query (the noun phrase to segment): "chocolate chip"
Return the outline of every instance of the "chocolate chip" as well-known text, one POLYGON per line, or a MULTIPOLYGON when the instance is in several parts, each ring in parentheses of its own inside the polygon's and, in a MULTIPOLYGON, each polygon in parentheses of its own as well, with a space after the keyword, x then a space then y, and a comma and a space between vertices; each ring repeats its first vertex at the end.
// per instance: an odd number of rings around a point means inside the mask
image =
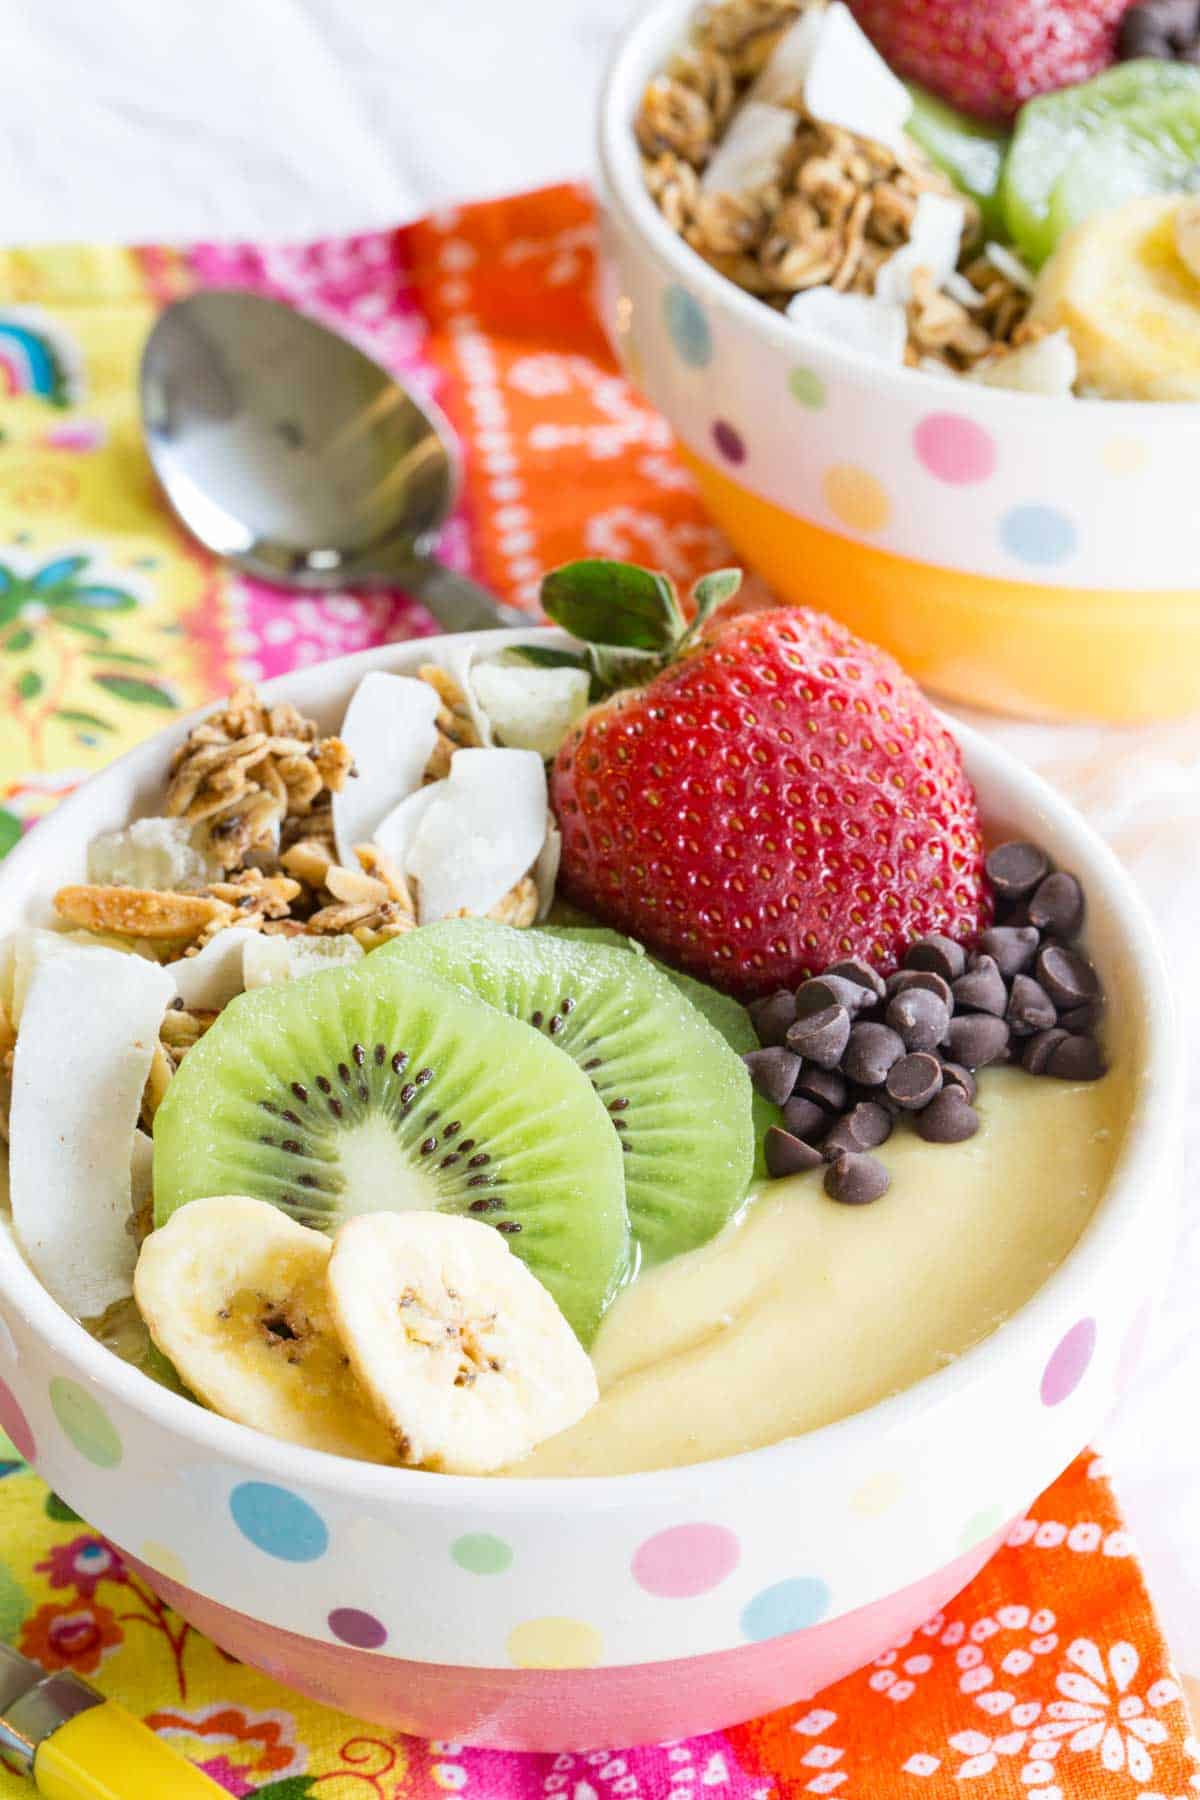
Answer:
POLYGON ((1060 1016, 1058 1022, 1067 1032, 1086 1035, 1093 1030, 1099 1019, 1102 1009, 1102 1003, 1096 1000, 1065 1011, 1060 1016))
POLYGON ((1053 1027, 1056 1022, 1056 1008, 1046 991, 1034 978, 1020 973, 1013 980, 1006 1016, 1014 1035, 1024 1037, 1053 1027))
POLYGON ((782 1110, 783 1125, 792 1136, 806 1140, 816 1140, 823 1136, 828 1127, 830 1115, 824 1108, 811 1099, 798 1095, 787 1101, 782 1110))
POLYGON ((1062 939, 1068 939, 1076 935, 1083 923, 1085 910, 1084 894, 1081 885, 1073 875, 1060 870, 1045 877, 1028 903, 1029 924, 1062 939))
POLYGON ((896 972, 888 979, 886 991, 888 998, 915 988, 935 993, 943 1000, 948 1012, 953 1010, 953 994, 949 983, 940 975, 932 971, 912 970, 905 969, 896 972))
POLYGON ((826 975, 837 976, 867 989, 878 999, 883 999, 885 992, 885 983, 883 978, 871 964, 860 958, 849 958, 834 964, 826 971, 826 975))
POLYGON ((885 1016, 887 1025, 899 1034, 906 1050, 933 1050, 945 1037, 950 1021, 949 1009, 939 995, 924 988, 911 987, 900 992, 889 1002, 885 1016))
POLYGON ((911 945, 904 958, 905 969, 936 973, 951 983, 963 974, 966 964, 966 953, 961 945, 943 934, 932 934, 911 945))
POLYGON ((1049 859, 1037 845, 1023 841, 1009 841, 994 848, 985 859, 985 871, 997 895, 1006 900, 1019 900, 1031 893, 1050 871, 1049 859))
POLYGON ((874 995, 860 984, 836 975, 828 974, 805 981, 795 993, 796 1019, 803 1019, 832 1006, 842 1006, 851 1015, 874 1003, 874 995))
POLYGON ((957 1086, 964 1094, 969 1103, 973 1103, 976 1097, 977 1085, 975 1077, 970 1070, 960 1063, 943 1059, 941 1064, 944 1087, 957 1086))
POLYGON ((1069 1032, 1056 1027, 1041 1031, 1029 1039, 1022 1050, 1021 1065, 1031 1075, 1041 1075, 1045 1072, 1051 1056, 1056 1048, 1068 1038, 1069 1032))
POLYGON ((1121 60, 1146 57, 1195 63, 1200 57, 1200 4, 1195 0, 1143 0, 1124 13, 1119 27, 1118 54, 1121 60))
POLYGON ((783 1047, 772 1046, 745 1053, 743 1059, 756 1092, 771 1103, 781 1106, 791 1095, 801 1068, 801 1057, 783 1047))
POLYGON ((794 1053, 828 1071, 836 1068, 846 1047, 850 1032, 850 1014, 840 1005, 829 1005, 799 1020, 787 1032, 787 1045, 794 1053))
POLYGON ((888 1071, 886 1086, 888 1095, 904 1110, 916 1111, 926 1106, 940 1092, 944 1080, 943 1069, 937 1057, 928 1052, 914 1052, 901 1057, 888 1071))
POLYGON ((764 1142, 764 1159, 768 1174, 777 1179, 806 1172, 820 1166, 823 1159, 820 1152, 807 1142, 787 1131, 772 1125, 767 1131, 764 1142))
POLYGON ((871 1203, 885 1194, 890 1185, 890 1175, 886 1167, 873 1156, 849 1153, 840 1156, 827 1167, 824 1179, 824 1190, 830 1198, 843 1204, 860 1205, 871 1203))
POLYGON ((958 1086, 946 1087, 915 1119, 917 1132, 925 1141, 936 1144, 950 1144, 964 1141, 974 1135, 979 1128, 979 1117, 958 1086))
POLYGON ((822 1152, 824 1160, 830 1161, 842 1154, 855 1154, 871 1150, 886 1142, 893 1130, 893 1119, 886 1109, 872 1100, 858 1103, 847 1115, 836 1124, 823 1141, 822 1152))
POLYGON ((781 989, 770 995, 751 1003, 748 1009, 755 1029, 761 1044, 765 1046, 781 1045, 785 1043, 787 1031, 796 1019, 796 1008, 794 994, 789 989, 781 989))
POLYGON ((980 1013, 960 1015, 950 1021, 947 1039, 951 1059, 973 1070, 1003 1059, 1008 1047, 1010 1033, 1007 1023, 993 1015, 980 1013))
POLYGON ((1101 988, 1096 971, 1082 954, 1059 944, 1047 944, 1039 953, 1036 965, 1037 978, 1058 1009, 1067 1010, 1095 1000, 1100 996, 1101 988))
POLYGON ((832 1113, 840 1113, 846 1105, 847 1091, 845 1079, 836 1069, 810 1068, 805 1067, 801 1072, 796 1085, 796 1096, 808 1098, 832 1113))
POLYGON ((994 958, 984 952, 973 956, 968 972, 953 983, 953 993, 956 1009, 994 1014, 1000 1016, 1004 1014, 1009 999, 1004 979, 994 958))
POLYGON ((852 1080, 866 1087, 882 1086, 892 1065, 904 1055, 905 1045, 900 1036, 886 1025, 872 1022, 859 1022, 852 1027, 842 1062, 843 1071, 852 1080))
POLYGON ((1028 925, 993 926, 982 933, 979 942, 979 951, 993 958, 1004 978, 1009 979, 1028 968, 1036 956, 1040 941, 1038 929, 1028 925))
POLYGON ((1070 1035, 1053 1047, 1044 1071, 1049 1076, 1068 1081, 1090 1081, 1098 1079, 1105 1073, 1105 1064, 1098 1044, 1094 1038, 1077 1035, 1070 1035))

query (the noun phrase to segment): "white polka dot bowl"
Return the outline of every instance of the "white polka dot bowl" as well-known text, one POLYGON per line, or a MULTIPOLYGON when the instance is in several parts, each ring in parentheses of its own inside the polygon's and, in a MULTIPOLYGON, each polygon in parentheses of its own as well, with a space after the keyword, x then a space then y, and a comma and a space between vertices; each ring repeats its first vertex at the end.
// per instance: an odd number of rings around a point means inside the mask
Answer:
MULTIPOLYGON (((1129 1094, 1130 1124, 1113 1180, 1081 1242, 1030 1303, 1000 1329, 916 1388, 804 1437, 700 1467, 572 1481, 457 1478, 356 1463, 271 1440, 168 1392, 104 1349, 50 1299, 0 1228, 0 1424, 58 1493, 138 1564, 155 1589, 228 1651, 314 1697, 375 1721, 430 1737, 544 1751, 663 1740, 716 1728, 806 1696, 875 1656, 943 1604, 970 1579, 1035 1496, 1091 1437, 1126 1379, 1164 1259, 1178 1165, 1179 1072, 1168 987, 1142 906, 1112 855, 1066 804, 1010 758, 965 730, 960 736, 986 817, 996 832, 1033 835, 1088 885, 1091 943, 1113 1003, 1112 1057, 1129 1094)), ((47 894, 82 875, 87 840, 158 804, 168 755, 192 721, 181 721, 85 784, 0 865, 0 933, 47 918, 47 894)), ((370 668, 412 672, 433 647, 427 639, 338 660, 268 685, 334 730, 356 682, 370 668)))
POLYGON ((645 191, 631 126, 645 85, 683 41, 695 0, 660 0, 630 31, 613 64, 602 106, 600 141, 606 274, 602 285, 607 324, 630 376, 670 422, 706 503, 735 546, 781 597, 820 606, 892 651, 919 681, 955 700, 1028 716, 1132 721, 1176 715, 1200 707, 1200 510, 1193 477, 1200 454, 1200 405, 1138 404, 1022 395, 879 363, 856 351, 803 338, 788 320, 714 271, 670 229, 645 191))

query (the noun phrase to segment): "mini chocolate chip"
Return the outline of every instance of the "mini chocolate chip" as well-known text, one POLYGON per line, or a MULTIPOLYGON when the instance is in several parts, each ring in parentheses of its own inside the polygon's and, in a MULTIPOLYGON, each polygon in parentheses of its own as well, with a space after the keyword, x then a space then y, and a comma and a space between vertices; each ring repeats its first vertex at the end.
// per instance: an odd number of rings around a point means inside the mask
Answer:
POLYGON ((846 1047, 850 1032, 850 1016, 844 1007, 831 1005, 799 1020, 787 1032, 787 1046, 795 1053, 825 1069, 836 1068, 846 1047))
POLYGON ((743 1054, 743 1059, 756 1092, 771 1103, 781 1106, 792 1094, 801 1066, 801 1058, 784 1047, 772 1046, 743 1054))
POLYGON ((953 992, 956 1009, 1003 1015, 1008 1001, 1008 994, 1004 979, 994 958, 984 952, 973 956, 968 972, 953 983, 953 992))
POLYGON ((954 1001, 950 984, 939 974, 933 971, 904 969, 896 972, 888 979, 886 991, 889 999, 911 989, 919 989, 934 993, 943 1000, 948 1012, 953 1012, 954 1001))
POLYGON ((860 1205, 871 1203, 884 1195, 890 1186, 890 1175, 885 1165, 870 1155, 848 1153, 840 1156, 827 1167, 824 1179, 824 1190, 830 1198, 843 1204, 860 1205))
POLYGON ((993 926, 982 933, 978 943, 980 952, 993 957, 1003 977, 1009 979, 1028 968, 1036 956, 1040 941, 1038 929, 1028 925, 993 926))
POLYGON ((794 1137, 809 1141, 818 1139, 823 1136, 829 1125, 830 1114, 816 1102, 798 1094, 787 1101, 782 1110, 784 1128, 794 1137))
POLYGON ((835 1069, 811 1068, 805 1067, 801 1072, 796 1085, 796 1096, 809 1099, 833 1113, 840 1113, 846 1105, 847 1093, 845 1078, 835 1069))
POLYGON ((886 1142, 893 1131, 893 1118, 885 1108, 872 1100, 860 1102, 836 1124, 823 1141, 821 1153, 827 1162, 842 1154, 855 1154, 871 1150, 886 1142))
POLYGON ((941 1067, 944 1087, 957 1086, 964 1094, 969 1103, 974 1103, 977 1091, 977 1082, 972 1072, 960 1063, 943 1059, 941 1067))
POLYGON ((928 971, 938 974, 946 981, 953 982, 963 974, 966 964, 966 954, 962 946, 944 934, 931 934, 910 946, 904 958, 904 967, 911 970, 928 971))
POLYGON ((1023 1048, 1021 1059, 1022 1067, 1029 1073, 1036 1076, 1045 1073, 1050 1058, 1054 1051, 1070 1034, 1065 1030, 1057 1027, 1041 1031, 1030 1038, 1023 1048))
POLYGON ((993 1015, 980 1013, 962 1015, 951 1020, 947 1040, 951 1058, 971 1070, 1002 1060, 1007 1050, 1010 1034, 1007 1022, 993 1015))
POLYGON ((1059 944, 1044 945, 1038 956, 1036 967, 1037 978, 1057 1008, 1066 1010, 1096 1000, 1101 992, 1099 979, 1092 965, 1078 952, 1059 944))
POLYGON ((1051 1028, 1056 1024, 1056 1010, 1053 1002, 1042 986, 1032 977, 1020 973, 1014 978, 1006 1016, 1014 1034, 1023 1037, 1051 1028))
POLYGON ((900 992, 889 1002, 885 1016, 886 1022, 900 1037, 906 1050, 931 1050, 944 1040, 951 1019, 949 1009, 939 995, 925 988, 911 987, 900 992))
POLYGON ((928 1105, 941 1090, 944 1079, 942 1066, 937 1057, 928 1052, 914 1052, 901 1057, 888 1071, 886 1086, 888 1095, 903 1109, 917 1111, 928 1105))
POLYGON ((1028 914, 1030 924, 1061 939, 1073 938, 1082 926, 1085 910, 1085 902, 1082 887, 1074 876, 1064 871, 1058 871, 1045 877, 1029 901, 1028 914))
POLYGON ((837 976, 867 989, 878 999, 883 999, 885 992, 885 983, 883 977, 871 964, 860 958, 849 958, 833 964, 825 973, 831 976, 837 976))
POLYGON ((794 995, 789 989, 781 989, 766 997, 752 1002, 748 1009, 755 1029, 761 1044, 766 1047, 785 1044, 787 1030, 795 1022, 796 1010, 794 995))
POLYGON ((772 1125, 766 1132, 764 1143, 764 1159, 768 1175, 776 1179, 809 1171, 820 1166, 823 1160, 821 1153, 807 1142, 787 1131, 772 1125))
POLYGON ((808 980, 795 993, 796 1019, 803 1019, 832 1006, 842 1006, 852 1015, 874 1003, 875 995, 860 984, 839 976, 828 974, 808 980))
POLYGON ((883 1024, 871 1022, 859 1022, 852 1027, 842 1062, 843 1071, 853 1081, 865 1087, 876 1087, 883 1084, 892 1065, 904 1055, 905 1043, 896 1031, 883 1024))
POLYGON ((1033 891, 1050 871, 1049 858, 1036 844, 1023 841, 1009 841, 994 848, 985 859, 985 871, 997 895, 1005 899, 1022 899, 1033 891))
POLYGON ((979 1117, 960 1088, 951 1086, 943 1089, 927 1107, 917 1115, 915 1121, 917 1132, 925 1141, 935 1144, 948 1144, 966 1141, 979 1130, 979 1117))
POLYGON ((1094 1038, 1077 1035, 1070 1035, 1053 1047, 1044 1071, 1049 1076, 1068 1081, 1090 1081, 1098 1079, 1105 1073, 1106 1066, 1099 1046, 1094 1038))
POLYGON ((1089 1002, 1063 1012, 1057 1022, 1069 1033, 1086 1035, 1093 1030, 1099 1019, 1103 1005, 1098 1001, 1089 1002))

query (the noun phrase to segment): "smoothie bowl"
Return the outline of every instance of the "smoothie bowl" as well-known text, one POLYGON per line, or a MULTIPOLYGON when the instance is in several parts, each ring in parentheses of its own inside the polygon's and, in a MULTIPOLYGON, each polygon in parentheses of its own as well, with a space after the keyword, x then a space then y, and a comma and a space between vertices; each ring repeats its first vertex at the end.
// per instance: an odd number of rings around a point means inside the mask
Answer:
MULTIPOLYGON (((697 639, 659 576, 577 564, 547 604, 583 632, 598 580, 643 641, 641 685, 583 711, 622 661, 561 633, 483 634, 385 647, 285 678, 159 735, 86 784, 9 857, 0 876, 12 1203, 0 1241, 0 1421, 54 1489, 139 1565, 160 1593, 227 1650, 322 1701, 417 1734, 534 1750, 684 1736, 804 1697, 879 1653, 958 1591, 1101 1422, 1125 1379, 1166 1250, 1178 1161, 1179 1079, 1168 990, 1142 906, 1110 853, 1050 789, 972 733, 951 736, 892 662, 816 614, 749 614, 697 639), (819 841, 818 871, 799 889, 800 931, 771 898, 771 797, 787 794, 799 869, 806 829, 819 841), (717 847, 697 755, 727 825, 750 833, 709 890, 697 861, 717 847), (695 904, 643 921, 674 852, 692 858, 695 904), (689 792, 660 863, 640 859, 673 811, 681 770, 689 792), (855 776, 828 770, 851 717, 855 776), (870 871, 854 846, 859 816, 877 833, 870 871), (688 734, 661 763, 663 723, 688 734), (736 934, 705 929, 729 902, 736 934)), ((702 609, 729 594, 728 573, 700 588, 702 609)))
MULTIPOLYGON (((781 0, 751 8, 741 0, 663 0, 633 26, 611 69, 600 123, 607 324, 630 375, 669 420, 712 514, 779 596, 823 607, 891 650, 920 681, 959 701, 1032 716, 1130 721, 1178 714, 1200 706, 1197 523, 1185 486, 1200 428, 1200 277, 1175 246, 1197 203, 1183 193, 1195 154, 1146 169, 1179 122, 1200 142, 1200 72, 1143 56, 1024 106, 1009 140, 906 90, 836 0, 781 0)), ((864 22, 890 10, 855 0, 864 22)))

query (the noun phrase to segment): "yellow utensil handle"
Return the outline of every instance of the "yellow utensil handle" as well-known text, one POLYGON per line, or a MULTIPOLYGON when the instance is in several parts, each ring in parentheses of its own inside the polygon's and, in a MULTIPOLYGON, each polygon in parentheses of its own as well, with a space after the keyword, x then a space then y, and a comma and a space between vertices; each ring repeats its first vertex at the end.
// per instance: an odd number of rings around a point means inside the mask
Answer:
POLYGON ((211 1800, 225 1792, 114 1701, 108 1700, 72 1717, 43 1740, 35 1755, 34 1776, 37 1792, 47 1800, 211 1800))

